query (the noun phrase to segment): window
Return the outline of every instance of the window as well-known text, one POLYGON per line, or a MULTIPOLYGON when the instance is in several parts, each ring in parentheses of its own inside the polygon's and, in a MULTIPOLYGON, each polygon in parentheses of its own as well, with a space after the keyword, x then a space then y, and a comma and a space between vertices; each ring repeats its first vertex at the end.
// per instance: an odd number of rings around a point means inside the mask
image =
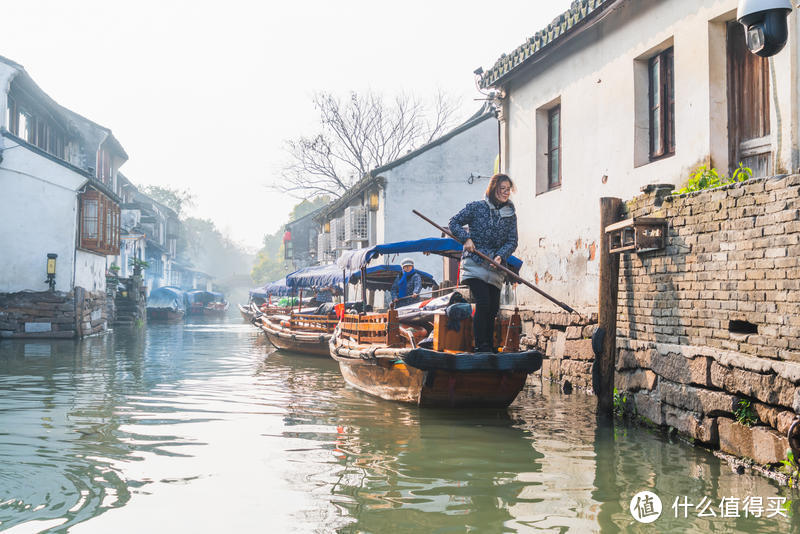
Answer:
POLYGON ((535 120, 535 190, 537 195, 560 189, 562 182, 562 164, 563 160, 562 153, 562 104, 560 96, 536 109, 535 120))
POLYGON ((556 188, 561 185, 561 132, 560 105, 558 105, 548 111, 548 144, 547 148, 548 168, 548 190, 556 188))
POLYGON ((649 92, 649 121, 650 161, 663 157, 673 155, 675 151, 674 90, 674 49, 670 47, 651 58, 648 64, 649 92))
POLYGON ((94 190, 88 190, 80 196, 81 221, 80 228, 80 247, 84 249, 107 255, 119 255, 119 239, 120 211, 119 206, 104 195, 94 190))
POLYGON ((50 114, 39 106, 34 106, 22 103, 9 93, 8 100, 8 114, 7 119, 8 129, 11 133, 33 145, 61 159, 65 159, 65 135, 61 127, 57 126, 54 120, 44 118, 50 114))
POLYGON ((102 148, 97 151, 96 175, 99 180, 105 184, 110 184, 112 179, 111 158, 109 152, 104 148, 102 148))

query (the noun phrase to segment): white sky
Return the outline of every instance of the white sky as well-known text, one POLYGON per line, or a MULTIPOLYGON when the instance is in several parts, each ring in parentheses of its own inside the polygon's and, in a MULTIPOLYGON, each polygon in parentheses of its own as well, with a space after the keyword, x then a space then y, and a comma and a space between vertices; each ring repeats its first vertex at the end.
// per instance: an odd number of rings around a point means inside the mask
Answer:
POLYGON ((472 71, 478 66, 489 68, 502 53, 508 53, 570 6, 570 0, 510 0, 500 3, 470 0, 382 2, 357 0, 273 2, 250 0, 22 0, 3 2, 0 54, 22 64, 41 88, 61 104, 111 129, 131 157, 120 170, 136 184, 153 184, 190 189, 197 197, 197 205, 189 214, 212 219, 225 234, 253 249, 259 248, 264 234, 273 232, 284 222, 296 200, 270 191, 267 186, 278 178, 286 159, 282 140, 314 133, 316 116, 310 98, 316 90, 339 93, 370 88, 390 95, 402 90, 426 98, 440 88, 462 101, 461 121, 479 108, 472 71))

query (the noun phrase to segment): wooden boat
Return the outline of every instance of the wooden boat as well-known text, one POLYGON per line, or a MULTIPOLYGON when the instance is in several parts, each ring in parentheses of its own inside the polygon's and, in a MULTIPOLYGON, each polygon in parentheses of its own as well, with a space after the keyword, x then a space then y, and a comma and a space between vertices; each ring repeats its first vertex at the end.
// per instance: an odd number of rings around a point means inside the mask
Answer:
POLYGON ((418 347, 417 343, 427 336, 427 329, 417 325, 404 325, 398 317, 396 309, 386 313, 373 313, 345 316, 330 339, 330 355, 338 362, 345 381, 357 389, 384 399, 415 404, 426 407, 476 407, 499 408, 507 407, 524 387, 528 374, 540 369, 543 355, 537 351, 519 351, 521 320, 517 310, 509 320, 498 321, 495 335, 501 346, 500 353, 472 353, 472 340, 471 317, 462 320, 459 331, 449 330, 444 310, 433 315, 433 344, 431 348, 418 347))
POLYGON ((255 321, 272 345, 280 349, 314 355, 327 356, 329 352, 329 343, 331 335, 338 322, 336 315, 323 315, 297 314, 292 313, 288 315, 262 315, 255 321))
POLYGON ((186 291, 186 314, 194 316, 217 317, 224 317, 228 310, 229 304, 222 293, 213 291, 195 290, 186 291))
POLYGON ((237 304, 237 307, 244 321, 250 323, 255 316, 255 314, 252 309, 251 304, 245 306, 241 304, 237 304))
MULTIPOLYGON (((384 399, 436 407, 482 407, 499 408, 508 406, 523 388, 528 374, 541 369, 542 355, 539 351, 520 351, 521 319, 516 309, 510 318, 496 322, 494 346, 499 347, 499 353, 473 353, 472 310, 458 291, 445 298, 446 309, 433 309, 431 304, 421 307, 422 313, 408 314, 392 309, 385 313, 345 314, 331 338, 330 355, 338 362, 345 381, 353 387, 384 399)), ((340 268, 367 270, 368 263, 377 256, 418 252, 460 259, 463 246, 451 238, 429 238, 419 240, 385 244, 344 253, 339 260, 340 268)), ((513 256, 508 259, 509 265, 518 270, 522 262, 513 256)), ((362 289, 362 300, 366 300, 366 292, 362 289)), ((399 310, 405 312, 408 306, 399 310)))
POLYGON ((169 286, 165 286, 152 290, 147 300, 146 312, 148 320, 156 322, 178 322, 183 320, 185 313, 185 297, 183 291, 177 288, 169 286))

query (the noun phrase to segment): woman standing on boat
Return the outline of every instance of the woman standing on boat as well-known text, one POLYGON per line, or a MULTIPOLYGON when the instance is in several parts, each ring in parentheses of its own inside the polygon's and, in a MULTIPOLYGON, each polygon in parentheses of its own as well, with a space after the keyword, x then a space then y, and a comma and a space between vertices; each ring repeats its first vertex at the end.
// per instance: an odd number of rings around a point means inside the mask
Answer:
POLYGON ((498 263, 503 263, 515 250, 518 242, 517 221, 514 205, 510 200, 510 195, 514 187, 510 178, 504 174, 495 174, 490 180, 484 200, 469 203, 449 221, 450 231, 464 244, 460 272, 460 280, 468 286, 476 305, 474 320, 474 335, 476 352, 492 352, 495 348, 493 344, 495 318, 499 311, 500 292, 506 276, 474 253, 478 250, 498 263), (469 230, 463 229, 466 224, 469 230))

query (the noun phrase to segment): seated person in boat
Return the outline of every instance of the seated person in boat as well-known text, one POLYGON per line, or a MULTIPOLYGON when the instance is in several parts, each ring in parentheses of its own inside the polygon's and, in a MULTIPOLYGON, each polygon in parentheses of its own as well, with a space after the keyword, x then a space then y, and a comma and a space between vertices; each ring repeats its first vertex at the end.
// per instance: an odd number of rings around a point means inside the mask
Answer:
POLYGON ((402 306, 414 303, 419 301, 419 294, 422 288, 422 276, 414 269, 414 261, 410 258, 404 258, 401 263, 403 273, 397 276, 393 283, 390 291, 392 300, 395 301, 397 306, 402 306))
POLYGON ((449 229, 457 239, 464 243, 460 272, 460 280, 470 288, 470 292, 475 303, 474 324, 473 332, 476 352, 494 352, 493 339, 495 320, 499 310, 500 292, 506 276, 493 266, 475 254, 476 249, 499 264, 503 264, 516 248, 518 243, 517 220, 514 206, 510 199, 514 184, 506 174, 495 174, 490 181, 484 199, 469 203, 449 221, 449 229))

